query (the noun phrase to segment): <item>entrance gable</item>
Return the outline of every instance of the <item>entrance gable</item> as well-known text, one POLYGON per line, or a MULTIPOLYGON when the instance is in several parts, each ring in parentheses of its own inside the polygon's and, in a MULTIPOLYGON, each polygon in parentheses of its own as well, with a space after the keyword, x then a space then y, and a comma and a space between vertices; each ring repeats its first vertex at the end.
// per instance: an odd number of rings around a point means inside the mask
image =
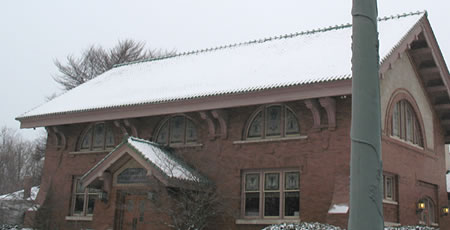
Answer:
POLYGON ((393 114, 386 114, 390 111, 389 106, 392 106, 391 100, 399 90, 407 92, 412 98, 417 106, 417 115, 420 116, 423 122, 423 131, 426 137, 426 141, 425 146, 433 151, 434 147, 434 137, 433 114, 433 109, 427 94, 419 77, 416 73, 408 55, 404 55, 393 63, 392 64, 392 68, 384 73, 384 76, 380 83, 382 129, 385 135, 391 135, 387 133, 388 127, 386 127, 388 118, 393 114))
MULTIPOLYGON (((142 168, 146 170, 146 176, 152 175, 168 187, 173 181, 194 182, 207 182, 206 178, 187 165, 184 161, 175 156, 174 154, 155 143, 137 138, 133 137, 126 137, 124 141, 102 159, 81 178, 81 184, 85 187, 95 182, 100 182, 101 180, 108 181, 111 176, 111 170, 116 171, 129 162, 134 162, 135 166, 142 166, 142 168)), ((135 167, 137 172, 139 167, 135 167)))

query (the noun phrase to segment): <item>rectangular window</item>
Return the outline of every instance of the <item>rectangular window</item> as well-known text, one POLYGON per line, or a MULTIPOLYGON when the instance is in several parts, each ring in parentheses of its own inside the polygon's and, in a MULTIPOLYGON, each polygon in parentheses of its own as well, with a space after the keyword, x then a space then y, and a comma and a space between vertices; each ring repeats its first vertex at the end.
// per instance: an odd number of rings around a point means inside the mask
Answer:
POLYGON ((299 172, 295 170, 262 170, 258 171, 247 172, 243 174, 243 216, 250 218, 291 218, 299 216, 300 205, 299 172))
POLYGON ((71 213, 72 216, 92 216, 93 214, 94 207, 95 201, 99 196, 101 190, 90 187, 83 189, 80 182, 80 178, 76 177, 73 181, 73 187, 71 213))
POLYGON ((384 200, 395 201, 396 201, 397 197, 396 196, 396 177, 393 175, 392 175, 387 174, 383 175, 384 195, 384 200))

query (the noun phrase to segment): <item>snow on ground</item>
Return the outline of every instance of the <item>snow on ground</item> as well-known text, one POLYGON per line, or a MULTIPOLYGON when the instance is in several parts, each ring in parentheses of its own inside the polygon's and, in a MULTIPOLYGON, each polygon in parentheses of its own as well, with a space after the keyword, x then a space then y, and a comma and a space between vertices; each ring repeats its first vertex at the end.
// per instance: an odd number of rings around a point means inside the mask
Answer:
POLYGON ((448 194, 450 191, 450 173, 447 173, 446 176, 447 190, 448 194))
MULTIPOLYGON (((261 230, 346 230, 339 227, 334 226, 326 224, 317 223, 313 223, 303 222, 304 223, 294 224, 287 224, 285 223, 276 225, 272 225, 267 227, 261 230)), ((403 226, 399 227, 385 227, 384 230, 440 230, 435 228, 423 226, 403 226)))
MULTIPOLYGON (((294 224, 286 224, 286 223, 275 225, 269 226, 261 230, 346 230, 339 227, 332 226, 332 225, 316 223, 312 223, 302 222, 304 223, 294 224)), ((384 230, 440 230, 435 228, 423 226, 403 226, 399 227, 385 227, 384 230)), ((29 228, 21 228, 20 226, 16 225, 4 225, 0 224, 0 230, 33 230, 29 228)))
POLYGON ((347 204, 337 204, 333 205, 329 210, 328 213, 333 214, 343 214, 347 213, 347 212, 349 208, 347 204))
MULTIPOLYGON (((0 200, 22 200, 23 198, 24 190, 20 190, 12 193, 1 195, 0 196, 0 200)), ((36 186, 31 188, 31 192, 30 197, 26 200, 35 200, 39 191, 39 186, 36 186)))

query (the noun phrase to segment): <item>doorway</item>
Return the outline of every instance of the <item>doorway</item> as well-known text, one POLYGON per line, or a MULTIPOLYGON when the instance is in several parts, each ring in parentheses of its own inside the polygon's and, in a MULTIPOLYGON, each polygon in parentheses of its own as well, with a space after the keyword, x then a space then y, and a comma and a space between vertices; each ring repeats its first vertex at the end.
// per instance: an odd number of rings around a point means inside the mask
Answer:
POLYGON ((117 203, 115 227, 114 229, 125 230, 146 230, 151 229, 150 222, 146 213, 149 208, 149 202, 147 195, 147 191, 118 191, 117 196, 117 203))

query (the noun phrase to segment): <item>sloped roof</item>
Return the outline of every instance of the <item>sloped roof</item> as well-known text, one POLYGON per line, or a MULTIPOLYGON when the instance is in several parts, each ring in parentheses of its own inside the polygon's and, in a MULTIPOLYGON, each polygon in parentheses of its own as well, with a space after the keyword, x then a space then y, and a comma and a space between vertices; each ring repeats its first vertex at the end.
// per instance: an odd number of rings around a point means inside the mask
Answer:
MULTIPOLYGON (((346 24, 331 27, 279 36, 197 51, 182 53, 173 56, 118 66, 109 71, 22 115, 18 119, 38 117, 48 115, 61 115, 80 112, 127 106, 169 102, 218 95, 245 93, 254 91, 330 81, 344 80, 351 78, 351 24, 346 24)), ((379 21, 380 56, 383 61, 403 38, 426 13, 420 12, 381 18, 379 21)))
MULTIPOLYGON (((24 192, 24 190, 20 190, 12 193, 1 195, 0 196, 0 200, 23 200, 24 192)), ((31 188, 31 190, 30 197, 26 199, 28 200, 35 200, 39 191, 40 187, 41 186, 35 186, 31 188)))
POLYGON ((164 176, 170 179, 176 179, 185 181, 198 182, 207 182, 207 179, 201 175, 183 161, 167 150, 163 148, 158 144, 145 140, 134 137, 129 137, 126 139, 107 155, 84 175, 81 179, 83 180, 96 169, 102 166, 104 162, 114 154, 119 147, 126 144, 137 154, 150 164, 154 168, 161 172, 164 176))

